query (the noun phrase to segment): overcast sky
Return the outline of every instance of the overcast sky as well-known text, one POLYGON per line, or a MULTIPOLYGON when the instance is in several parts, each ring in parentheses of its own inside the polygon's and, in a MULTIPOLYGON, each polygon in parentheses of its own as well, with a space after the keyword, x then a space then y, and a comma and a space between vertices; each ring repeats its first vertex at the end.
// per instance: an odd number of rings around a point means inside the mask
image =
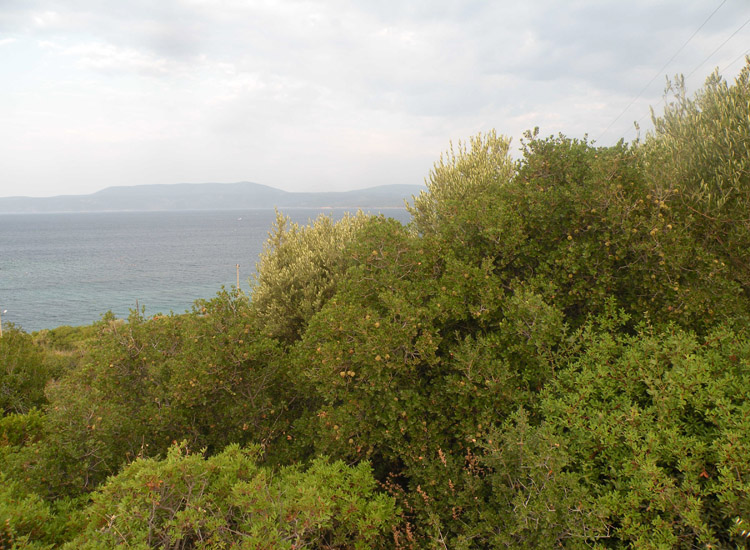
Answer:
POLYGON ((716 66, 730 80, 737 74, 750 47, 749 0, 525 0, 366 0, 0 0, 0 196, 42 196, 90 193, 109 186, 163 183, 252 181, 288 190, 345 190, 384 184, 420 184, 448 143, 494 128, 518 142, 524 130, 538 126, 543 134, 588 135, 602 145, 635 138, 634 119, 647 128, 649 104, 659 109, 666 75, 686 74, 689 89, 695 91, 716 66), (667 67, 662 68, 718 7, 717 11, 667 67))

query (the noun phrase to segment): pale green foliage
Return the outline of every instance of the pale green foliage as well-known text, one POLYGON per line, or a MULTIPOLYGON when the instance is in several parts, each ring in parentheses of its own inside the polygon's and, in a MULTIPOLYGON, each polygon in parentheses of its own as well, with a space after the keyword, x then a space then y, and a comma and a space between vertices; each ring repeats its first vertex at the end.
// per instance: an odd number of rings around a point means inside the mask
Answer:
POLYGON ((22 484, 0 473, 0 548, 27 549, 45 549, 53 547, 50 543, 54 534, 51 524, 53 517, 51 507, 37 495, 24 491, 22 484))
MULTIPOLYGON (((590 500, 589 506, 566 504, 564 493, 547 500, 547 505, 597 517, 608 516, 612 530, 608 535, 636 548, 728 548, 741 541, 731 519, 750 515, 747 478, 750 473, 749 406, 746 389, 750 380, 750 343, 746 336, 719 328, 703 341, 673 327, 659 333, 647 326, 634 336, 618 335, 609 330, 584 332, 585 352, 549 386, 541 407, 551 441, 567 449, 565 469, 549 468, 554 476, 577 476, 590 500)), ((537 490, 527 491, 532 498, 537 490)))
POLYGON ((661 117, 653 117, 655 130, 645 141, 645 151, 648 162, 647 171, 658 199, 681 211, 681 216, 689 229, 703 240, 714 251, 722 255, 732 263, 740 282, 746 290, 750 289, 750 155, 750 60, 730 85, 716 72, 708 78, 704 87, 692 98, 687 97, 682 78, 667 88, 674 96, 661 117))
POLYGON ((87 526, 65 549, 140 548, 236 548, 255 549, 268 548, 355 549, 376 548, 384 542, 383 531, 389 529, 396 512, 392 499, 374 493, 376 485, 367 463, 351 468, 342 463, 316 459, 306 471, 291 466, 276 473, 256 465, 258 450, 232 446, 210 458, 191 453, 183 446, 173 446, 165 460, 140 459, 131 464, 94 494, 92 503, 86 510, 87 526))
POLYGON ((304 328, 307 322, 334 293, 338 276, 346 270, 346 260, 343 255, 344 248, 351 242, 357 230, 364 225, 369 217, 360 211, 355 215, 347 215, 335 223, 331 217, 321 216, 310 225, 301 228, 279 212, 259 262, 252 292, 252 302, 268 335, 287 342, 293 341, 304 328))
POLYGON ((428 190, 415 197, 413 206, 407 206, 417 230, 424 234, 433 234, 440 233, 446 221, 457 213, 458 208, 481 195, 494 186, 509 181, 514 172, 513 162, 509 154, 510 140, 492 130, 485 134, 479 134, 470 138, 469 143, 459 141, 456 148, 451 142, 449 150, 443 154, 433 167, 426 182, 428 190))

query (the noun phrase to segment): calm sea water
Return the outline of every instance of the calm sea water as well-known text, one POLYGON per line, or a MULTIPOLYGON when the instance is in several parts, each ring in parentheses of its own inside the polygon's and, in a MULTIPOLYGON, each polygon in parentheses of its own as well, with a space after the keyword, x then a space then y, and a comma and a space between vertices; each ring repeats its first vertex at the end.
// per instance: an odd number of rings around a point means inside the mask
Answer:
MULTIPOLYGON (((109 310, 124 318, 137 305, 146 307, 146 314, 188 311, 196 299, 213 297, 224 284, 228 289, 236 284, 236 264, 240 264, 240 286, 245 292, 276 214, 271 209, 237 211, 135 212, 68 214, 34 214, 0 215, 0 310, 3 323, 12 322, 28 332, 65 325, 91 324, 109 310)), ((296 223, 306 224, 322 212, 316 209, 292 209, 284 212, 296 223)), ((407 223, 409 215, 404 209, 383 209, 381 213, 407 223)), ((345 210, 328 210, 324 213, 338 219, 345 214, 345 210)))

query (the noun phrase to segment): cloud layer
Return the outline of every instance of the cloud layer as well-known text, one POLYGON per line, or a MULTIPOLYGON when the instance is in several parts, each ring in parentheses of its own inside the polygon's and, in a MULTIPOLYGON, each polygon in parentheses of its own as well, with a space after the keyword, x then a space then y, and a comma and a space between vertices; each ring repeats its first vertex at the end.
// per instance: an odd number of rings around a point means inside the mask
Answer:
POLYGON ((720 2, 687 1, 614 3, 593 0, 516 2, 452 1, 301 1, 181 0, 110 2, 87 0, 6 0, 0 8, 0 115, 0 196, 89 193, 110 185, 250 180, 291 190, 341 190, 391 183, 419 183, 447 143, 492 128, 518 138, 524 130, 538 125, 543 133, 587 134, 605 144, 635 137, 632 124, 660 101, 664 80, 660 76, 613 125, 624 109, 718 5, 720 9, 666 70, 667 74, 697 72, 687 84, 694 90, 716 65, 732 77, 743 63, 741 54, 750 42, 749 24, 701 67, 700 63, 750 16, 750 8, 739 0, 720 2))

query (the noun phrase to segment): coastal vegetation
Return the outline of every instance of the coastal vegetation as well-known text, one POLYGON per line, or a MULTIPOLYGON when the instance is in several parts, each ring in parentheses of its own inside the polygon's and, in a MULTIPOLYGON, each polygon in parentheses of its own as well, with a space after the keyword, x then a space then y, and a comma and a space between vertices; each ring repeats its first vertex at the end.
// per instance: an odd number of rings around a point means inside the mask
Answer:
POLYGON ((427 176, 427 190, 413 198, 410 224, 364 214, 297 227, 279 213, 259 264, 251 295, 225 288, 186 314, 147 317, 135 310, 125 321, 108 314, 92 326, 28 333, 7 325, 0 343, 0 548, 280 548, 284 549, 747 548, 750 518, 750 61, 731 84, 714 74, 697 94, 689 98, 678 81, 645 140, 603 147, 584 139, 526 133, 518 160, 511 156, 509 139, 491 131, 451 146, 427 176))

